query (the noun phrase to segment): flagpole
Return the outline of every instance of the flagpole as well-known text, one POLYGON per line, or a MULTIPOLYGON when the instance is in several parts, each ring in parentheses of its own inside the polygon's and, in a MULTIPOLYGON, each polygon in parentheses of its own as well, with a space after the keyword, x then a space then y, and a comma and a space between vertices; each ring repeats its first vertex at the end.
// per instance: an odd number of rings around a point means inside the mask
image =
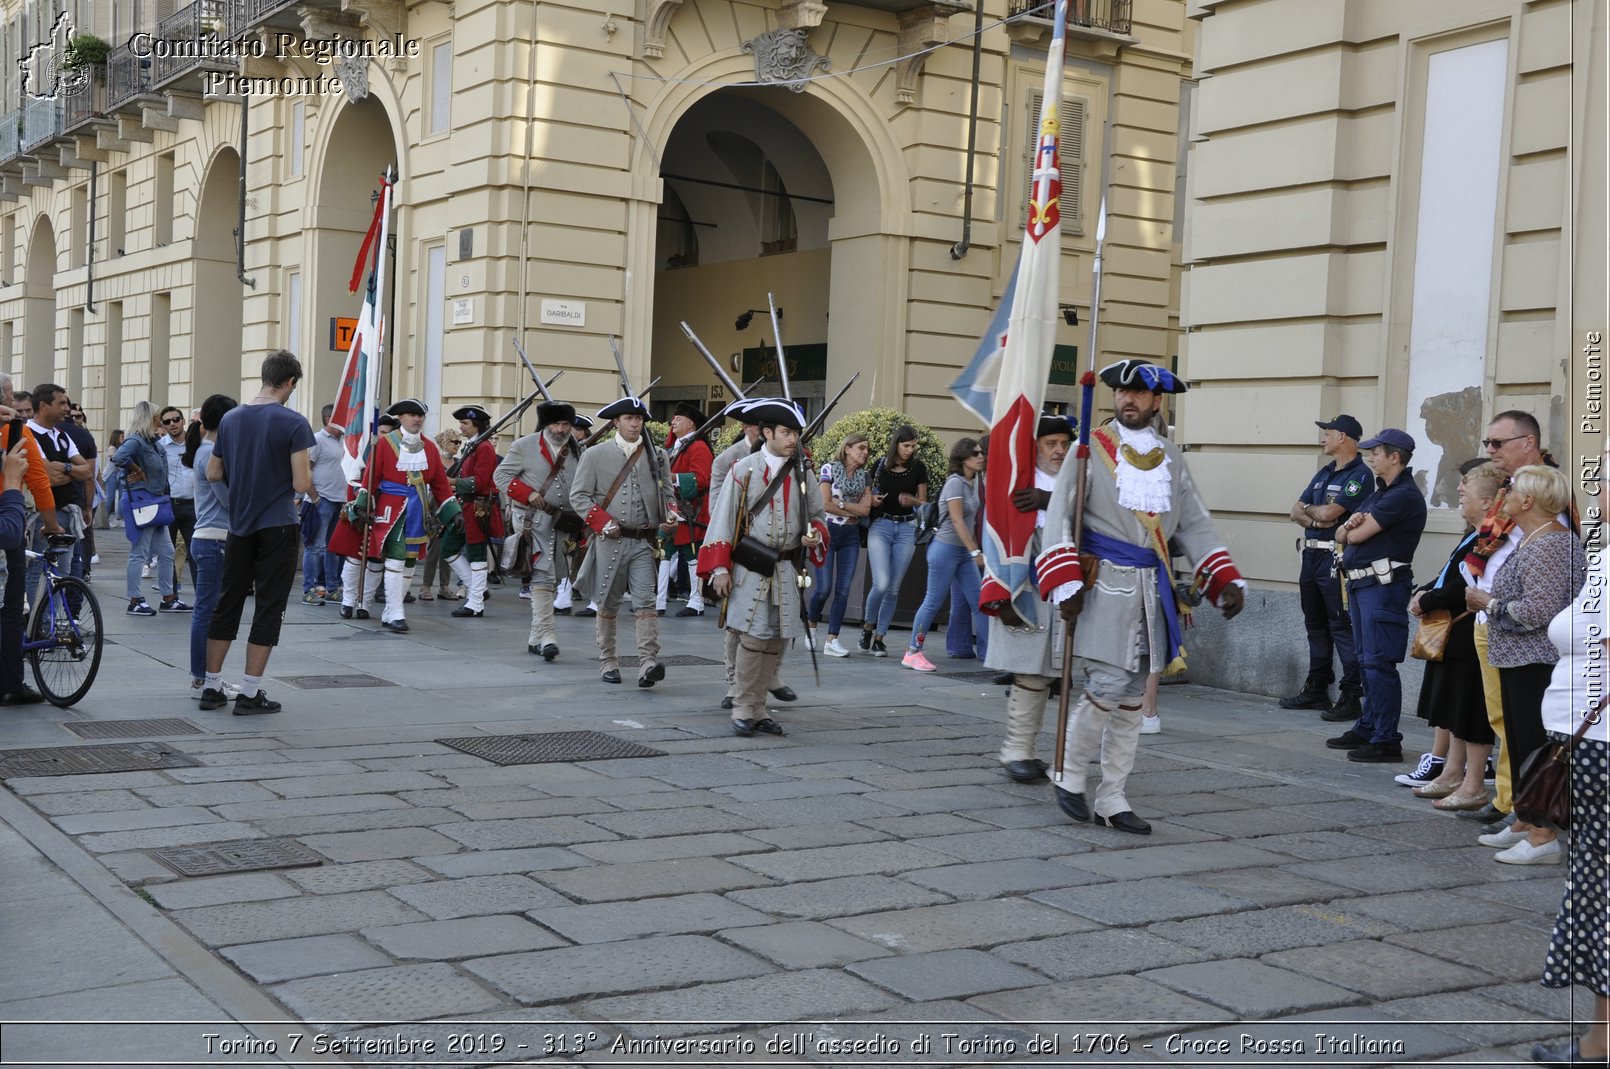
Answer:
MULTIPOLYGON (((363 479, 368 498, 360 541, 359 589, 357 593, 357 603, 361 608, 367 580, 369 546, 376 506, 377 466, 374 462, 376 450, 372 432, 377 429, 380 371, 385 344, 387 321, 380 317, 375 325, 376 341, 372 355, 368 355, 369 366, 365 384, 363 437, 370 439, 365 460, 363 479)), ((375 251, 374 282, 375 304, 384 295, 386 248, 388 244, 392 198, 392 168, 388 166, 382 177, 380 239, 375 251)))
MULTIPOLYGON (((1076 548, 1081 544, 1088 482, 1090 424, 1092 420, 1104 242, 1107 217, 1105 196, 1103 192, 1097 224, 1090 315, 1087 369, 1081 377, 1081 408, 1078 443, 1076 453, 1075 492, 1071 540, 1076 548)), ((1063 772, 1072 676, 1072 648, 1077 618, 1064 622, 1063 644, 1060 672, 1061 685, 1058 702, 1058 717, 1055 739, 1054 772, 1059 775, 1063 772)))

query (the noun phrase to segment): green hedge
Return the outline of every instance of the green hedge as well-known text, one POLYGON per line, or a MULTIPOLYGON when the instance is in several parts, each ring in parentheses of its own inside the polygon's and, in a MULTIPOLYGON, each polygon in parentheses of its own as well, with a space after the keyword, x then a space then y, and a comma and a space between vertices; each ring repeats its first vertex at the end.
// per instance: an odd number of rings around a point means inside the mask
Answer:
POLYGON ((910 425, 918 434, 918 457, 929 470, 929 500, 936 500, 949 466, 949 446, 940 439, 931 428, 892 408, 875 408, 851 413, 831 423, 811 442, 810 449, 817 467, 831 460, 839 445, 849 435, 859 433, 868 436, 870 447, 868 466, 873 465, 886 454, 889 443, 897 429, 903 425, 910 425))

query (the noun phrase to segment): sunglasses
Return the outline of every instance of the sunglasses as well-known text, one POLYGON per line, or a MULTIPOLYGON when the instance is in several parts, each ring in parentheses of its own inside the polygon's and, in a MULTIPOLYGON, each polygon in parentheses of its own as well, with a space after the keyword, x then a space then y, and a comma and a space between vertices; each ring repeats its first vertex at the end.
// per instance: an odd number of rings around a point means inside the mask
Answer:
POLYGON ((1504 439, 1492 438, 1483 439, 1480 444, 1489 449, 1497 449, 1510 442, 1530 437, 1530 435, 1519 435, 1504 439))
POLYGON ((179 424, 183 422, 183 416, 177 416, 162 419, 162 424, 179 424))

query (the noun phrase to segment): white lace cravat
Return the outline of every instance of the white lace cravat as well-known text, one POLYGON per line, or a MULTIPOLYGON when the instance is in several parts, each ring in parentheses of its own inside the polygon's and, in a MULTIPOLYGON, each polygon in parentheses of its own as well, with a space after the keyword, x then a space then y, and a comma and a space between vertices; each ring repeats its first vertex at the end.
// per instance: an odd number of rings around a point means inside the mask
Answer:
POLYGON ((1172 502, 1170 469, 1171 463, 1165 455, 1161 462, 1149 470, 1143 469, 1129 462, 1122 447, 1127 446, 1135 453, 1143 456, 1153 451, 1162 449, 1163 443, 1151 429, 1131 430, 1119 424, 1117 428, 1120 440, 1116 477, 1119 504, 1124 508, 1154 513, 1170 512, 1172 502))

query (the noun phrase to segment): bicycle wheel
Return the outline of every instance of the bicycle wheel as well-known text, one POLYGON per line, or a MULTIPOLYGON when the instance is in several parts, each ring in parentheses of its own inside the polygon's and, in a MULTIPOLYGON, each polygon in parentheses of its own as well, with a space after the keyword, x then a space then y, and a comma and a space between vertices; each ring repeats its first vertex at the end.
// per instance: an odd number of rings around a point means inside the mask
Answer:
POLYGON ((91 587, 80 578, 65 576, 50 581, 47 595, 34 607, 27 631, 29 642, 50 641, 50 645, 28 651, 28 656, 37 685, 47 700, 60 707, 72 706, 87 693, 97 673, 103 650, 102 613, 91 587), (78 606, 76 614, 72 606, 75 602, 78 606))

